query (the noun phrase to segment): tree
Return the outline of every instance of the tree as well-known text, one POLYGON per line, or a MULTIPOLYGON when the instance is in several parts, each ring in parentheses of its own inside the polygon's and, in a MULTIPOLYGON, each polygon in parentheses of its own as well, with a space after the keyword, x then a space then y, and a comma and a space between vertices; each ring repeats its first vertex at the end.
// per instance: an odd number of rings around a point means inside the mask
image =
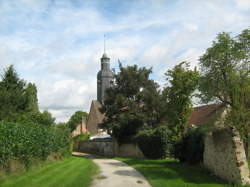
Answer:
POLYGON ((104 129, 111 135, 116 138, 120 142, 126 142, 131 141, 133 137, 137 134, 140 129, 144 129, 151 128, 156 126, 160 124, 161 118, 159 112, 161 104, 159 95, 158 86, 153 80, 149 79, 152 69, 138 68, 137 65, 132 66, 124 67, 120 63, 120 72, 117 74, 115 76, 114 86, 108 89, 105 97, 104 104, 101 109, 101 112, 105 114, 106 117, 103 122, 100 126, 104 129))
POLYGON ((26 90, 25 89, 26 94, 26 98, 27 102, 26 111, 29 112, 35 112, 39 111, 38 104, 37 93, 37 89, 35 85, 36 84, 28 83, 26 90))
POLYGON ((85 112, 81 111, 76 111, 70 118, 68 122, 67 123, 67 124, 71 131, 72 132, 76 129, 77 125, 79 125, 82 121, 82 119, 87 117, 89 115, 85 112))
POLYGON ((54 125, 55 119, 56 118, 52 117, 52 115, 48 110, 44 110, 41 114, 40 112, 40 116, 39 114, 37 119, 39 124, 45 125, 48 126, 54 125))
POLYGON ((165 105, 166 113, 167 120, 169 128, 172 130, 174 139, 178 139, 182 137, 186 123, 188 119, 192 109, 192 98, 194 91, 198 88, 199 76, 198 71, 189 69, 189 62, 183 62, 175 66, 172 70, 168 70, 165 74, 166 76, 166 80, 169 81, 170 85, 164 88, 163 93, 163 97, 165 105))
POLYGON ((3 75, 2 76, 2 80, 0 83, 0 120, 9 120, 13 118, 18 114, 16 113, 20 113, 24 111, 26 107, 26 101, 27 103, 25 89, 26 84, 24 80, 20 79, 18 75, 14 69, 13 65, 11 65, 5 70, 3 75))
POLYGON ((246 29, 236 37, 232 38, 229 33, 220 33, 210 48, 207 49, 204 55, 200 57, 201 75, 200 89, 203 103, 212 102, 220 102, 226 105, 230 106, 230 112, 228 115, 228 124, 237 128, 239 131, 245 143, 245 147, 248 147, 247 143, 249 138, 250 114, 250 29, 246 29))

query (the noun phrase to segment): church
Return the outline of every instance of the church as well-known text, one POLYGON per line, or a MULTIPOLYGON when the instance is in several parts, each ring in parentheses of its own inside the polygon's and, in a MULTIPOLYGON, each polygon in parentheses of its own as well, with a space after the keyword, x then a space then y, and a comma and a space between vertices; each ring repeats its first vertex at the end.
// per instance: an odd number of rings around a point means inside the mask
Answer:
POLYGON ((91 105, 87 119, 82 119, 82 124, 78 125, 76 129, 73 133, 73 136, 79 134, 88 132, 89 133, 93 136, 98 135, 100 135, 104 133, 101 129, 98 129, 98 124, 100 124, 103 120, 105 116, 105 115, 100 112, 99 109, 104 102, 105 94, 106 89, 112 87, 115 73, 111 70, 110 65, 110 59, 107 55, 105 51, 104 52, 100 60, 101 64, 101 68, 97 75, 97 100, 92 100, 91 105))

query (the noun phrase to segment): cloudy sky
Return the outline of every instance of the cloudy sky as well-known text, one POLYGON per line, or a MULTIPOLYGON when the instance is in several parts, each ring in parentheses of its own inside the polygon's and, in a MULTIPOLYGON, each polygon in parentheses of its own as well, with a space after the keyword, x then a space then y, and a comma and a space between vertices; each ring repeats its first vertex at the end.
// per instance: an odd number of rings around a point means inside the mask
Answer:
POLYGON ((20 76, 29 82, 33 82, 37 85, 40 110, 48 109, 59 121, 66 121, 73 112, 80 110, 89 111, 91 100, 96 99, 96 75, 100 68, 100 58, 103 52, 103 35, 107 34, 107 53, 111 60, 111 66, 117 69, 118 65, 118 57, 124 65, 136 64, 140 66, 153 67, 154 72, 152 76, 159 84, 164 84, 164 72, 178 63, 184 60, 190 61, 193 67, 197 64, 197 60, 211 44, 219 32, 226 31, 236 35, 250 26, 250 0, 129 0, 123 1, 116 0, 0 0, 0 74, 8 65, 13 64, 20 76))

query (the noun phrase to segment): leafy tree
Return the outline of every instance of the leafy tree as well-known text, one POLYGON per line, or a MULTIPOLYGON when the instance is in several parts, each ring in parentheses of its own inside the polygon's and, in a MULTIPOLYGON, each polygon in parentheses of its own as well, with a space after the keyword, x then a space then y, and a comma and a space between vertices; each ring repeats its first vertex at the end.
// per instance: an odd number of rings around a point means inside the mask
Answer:
POLYGON ((85 112, 81 111, 76 111, 70 118, 68 122, 67 122, 69 129, 70 127, 71 132, 72 132, 76 129, 77 125, 79 125, 81 123, 82 119, 87 117, 89 115, 85 112))
POLYGON ((37 111, 28 112, 24 113, 18 115, 15 120, 11 120, 13 121, 18 122, 31 122, 42 125, 46 126, 50 126, 55 124, 55 119, 52 115, 48 110, 44 110, 43 112, 37 111))
POLYGON ((56 118, 52 117, 52 115, 48 110, 44 110, 43 112, 38 115, 37 120, 39 124, 45 125, 47 126, 54 125, 55 119, 56 118))
POLYGON ((20 79, 18 75, 14 69, 13 65, 10 65, 4 72, 2 76, 2 80, 0 83, 0 120, 11 121, 18 122, 16 121, 29 122, 33 122, 39 124, 46 125, 48 126, 54 124, 55 118, 52 117, 51 113, 45 110, 45 111, 41 113, 38 108, 37 89, 35 84, 30 83, 26 84, 25 80, 20 79))
POLYGON ((140 129, 144 129, 151 128, 156 126, 160 124, 161 119, 161 115, 159 115, 159 111, 161 108, 160 94, 158 90, 158 85, 154 81, 149 79, 149 76, 152 71, 151 69, 142 68, 138 68, 137 65, 132 66, 124 67, 120 63, 120 72, 115 75, 115 82, 113 87, 109 88, 106 92, 106 96, 104 102, 104 104, 101 109, 101 112, 105 113, 106 117, 103 122, 100 126, 103 128, 120 142, 129 141, 137 134, 140 129))
POLYGON ((192 106, 192 97, 195 90, 197 89, 199 80, 199 74, 196 70, 189 70, 189 62, 183 62, 175 66, 172 70, 168 70, 165 74, 168 81, 169 81, 170 85, 164 88, 163 92, 163 96, 165 105, 167 120, 169 128, 172 130, 174 139, 178 139, 182 137, 186 123, 188 119, 191 112, 192 106))
POLYGON ((228 116, 228 124, 236 127, 239 131, 245 143, 246 148, 249 137, 250 117, 250 29, 246 29, 240 34, 236 37, 232 38, 229 33, 220 33, 217 37, 210 48, 207 49, 204 55, 200 58, 201 74, 201 80, 200 89, 203 103, 206 103, 211 101, 216 102, 220 102, 230 106, 231 113, 228 116))
POLYGON ((27 87, 25 91, 26 93, 26 97, 27 101, 25 102, 27 102, 26 111, 31 112, 35 112, 39 111, 38 104, 37 93, 37 89, 35 85, 36 84, 28 83, 27 87))
POLYGON ((20 79, 18 75, 14 69, 13 65, 11 65, 5 70, 3 75, 2 76, 2 80, 0 83, 0 120, 6 119, 9 120, 13 118, 17 115, 17 113, 23 112, 26 108, 26 95, 25 88, 26 84, 24 80, 20 79))

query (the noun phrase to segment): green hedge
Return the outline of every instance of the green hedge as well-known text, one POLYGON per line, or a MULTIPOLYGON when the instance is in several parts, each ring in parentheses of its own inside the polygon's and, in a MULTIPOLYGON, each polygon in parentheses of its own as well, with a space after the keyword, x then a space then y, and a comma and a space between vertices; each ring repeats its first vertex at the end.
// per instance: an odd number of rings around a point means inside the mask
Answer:
POLYGON ((0 165, 7 167, 8 161, 13 160, 18 160, 22 162, 27 166, 33 158, 46 159, 50 154, 55 153, 65 154, 69 151, 70 139, 70 134, 69 129, 64 128, 58 128, 54 126, 46 126, 33 123, 17 122, 18 123, 1 121, 0 124, 0 165))
POLYGON ((203 160, 204 144, 204 139, 205 133, 204 129, 200 128, 194 128, 190 127, 192 128, 188 128, 182 139, 175 144, 174 149, 174 154, 175 158, 177 158, 182 162, 186 162, 192 164, 194 164, 201 163, 203 160))
POLYGON ((161 126, 154 129, 140 131, 138 135, 135 138, 136 143, 138 144, 144 155, 148 158, 155 159, 164 158, 171 155, 173 149, 173 145, 171 137, 171 132, 165 126, 161 126))

